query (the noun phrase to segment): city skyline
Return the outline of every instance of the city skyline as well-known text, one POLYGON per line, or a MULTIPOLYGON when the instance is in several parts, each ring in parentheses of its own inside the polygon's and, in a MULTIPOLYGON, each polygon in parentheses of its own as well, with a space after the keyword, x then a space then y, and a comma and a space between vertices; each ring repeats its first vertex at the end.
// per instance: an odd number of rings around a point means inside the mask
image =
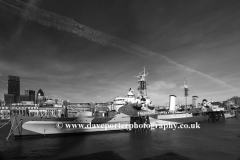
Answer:
POLYGON ((72 102, 103 102, 110 101, 113 97, 126 95, 130 87, 137 93, 137 79, 133 77, 143 70, 144 65, 149 73, 148 80, 148 94, 155 105, 165 105, 171 95, 177 95, 177 100, 185 104, 184 91, 180 88, 185 78, 193 85, 189 92, 189 102, 192 96, 198 96, 200 101, 204 99, 219 101, 223 101, 234 96, 239 96, 239 81, 240 75, 238 71, 240 54, 238 53, 240 49, 239 45, 240 41, 238 28, 240 24, 238 7, 240 3, 236 1, 227 2, 223 1, 147 1, 73 1, 59 1, 31 1, 31 5, 59 15, 67 17, 82 25, 104 33, 102 37, 110 35, 121 39, 113 39, 119 46, 103 41, 94 40, 71 33, 63 29, 58 29, 42 25, 26 18, 21 17, 0 6, 0 57, 0 97, 7 91, 7 75, 15 75, 21 78, 21 94, 25 88, 37 91, 41 88, 48 97, 68 99, 72 102), (140 48, 139 52, 134 52, 140 48))

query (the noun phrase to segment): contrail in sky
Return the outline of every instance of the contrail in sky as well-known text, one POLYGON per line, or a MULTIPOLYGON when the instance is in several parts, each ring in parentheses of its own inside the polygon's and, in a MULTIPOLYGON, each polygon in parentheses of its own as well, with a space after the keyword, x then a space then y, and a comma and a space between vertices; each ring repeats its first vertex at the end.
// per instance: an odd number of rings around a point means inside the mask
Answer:
POLYGON ((113 47, 118 48, 124 51, 141 56, 159 56, 165 60, 170 64, 172 64, 191 72, 193 72, 203 76, 217 83, 231 88, 236 90, 236 88, 222 81, 212 77, 203 73, 180 64, 176 62, 161 54, 155 53, 147 50, 130 42, 102 32, 95 30, 83 25, 78 23, 71 19, 67 17, 56 14, 36 7, 20 1, 14 0, 8 1, 0 0, 0 6, 5 9, 30 20, 48 27, 53 27, 59 30, 62 30, 76 34, 80 37, 84 37, 94 42, 104 45, 113 47))

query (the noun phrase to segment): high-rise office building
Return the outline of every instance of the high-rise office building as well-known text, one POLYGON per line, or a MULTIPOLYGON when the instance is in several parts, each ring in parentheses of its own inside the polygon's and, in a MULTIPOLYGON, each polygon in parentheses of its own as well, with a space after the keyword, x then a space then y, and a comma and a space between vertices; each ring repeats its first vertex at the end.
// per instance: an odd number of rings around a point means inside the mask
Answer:
POLYGON ((8 78, 8 94, 13 94, 14 96, 14 100, 10 103, 17 103, 18 98, 20 94, 20 77, 9 75, 8 78))
POLYGON ((25 95, 28 95, 29 97, 29 101, 33 101, 35 104, 35 91, 33 90, 25 90, 25 95))
POLYGON ((37 91, 36 99, 36 103, 39 104, 44 102, 45 100, 46 102, 46 97, 45 99, 44 94, 42 90, 40 88, 38 92, 37 91))

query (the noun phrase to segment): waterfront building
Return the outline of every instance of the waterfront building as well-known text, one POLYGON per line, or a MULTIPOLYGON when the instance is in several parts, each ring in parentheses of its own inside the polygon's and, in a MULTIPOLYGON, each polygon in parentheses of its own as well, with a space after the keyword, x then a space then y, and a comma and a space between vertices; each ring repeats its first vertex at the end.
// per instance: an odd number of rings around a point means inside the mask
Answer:
POLYGON ((0 119, 10 119, 10 112, 9 107, 5 106, 0 106, 0 119))
POLYGON ((4 94, 4 97, 5 105, 9 105, 13 103, 14 103, 14 99, 15 95, 13 94, 4 94))
POLYGON ((33 101, 23 101, 20 103, 18 104, 27 105, 35 105, 33 101))
POLYGON ((17 103, 18 98, 20 94, 20 77, 9 75, 8 78, 8 94, 13 94, 14 96, 14 98, 12 102, 17 103))
POLYGON ((40 105, 27 103, 25 104, 21 104, 17 103, 19 104, 13 104, 12 106, 8 107, 2 107, 0 108, 0 114, 4 115, 4 113, 1 113, 5 111, 2 111, 1 110, 6 109, 8 113, 5 113, 5 117, 7 117, 11 111, 11 113, 16 115, 17 114, 21 115, 36 116, 51 117, 49 116, 56 117, 61 117, 61 114, 64 113, 62 108, 57 108, 52 106, 42 107, 38 106, 40 105))
POLYGON ((41 105, 43 107, 55 107, 62 108, 63 106, 63 104, 61 100, 56 99, 46 98, 46 102, 45 100, 41 105))
POLYGON ((70 117, 74 117, 76 116, 78 112, 83 112, 92 110, 91 109, 91 104, 89 103, 69 103, 69 105, 65 106, 64 104, 66 103, 64 102, 63 106, 67 108, 68 112, 68 116, 70 117))
POLYGON ((27 95, 20 95, 18 99, 18 103, 21 103, 23 101, 30 101, 29 98, 29 96, 27 95))

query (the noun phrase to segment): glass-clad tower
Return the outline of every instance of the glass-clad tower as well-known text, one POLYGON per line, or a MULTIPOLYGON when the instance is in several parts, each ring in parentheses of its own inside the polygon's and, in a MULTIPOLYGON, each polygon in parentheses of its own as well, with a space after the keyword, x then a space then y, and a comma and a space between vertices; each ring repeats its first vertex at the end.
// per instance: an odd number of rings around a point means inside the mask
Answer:
POLYGON ((8 94, 13 94, 14 96, 14 103, 17 103, 18 98, 20 94, 20 77, 9 75, 8 78, 8 94))

